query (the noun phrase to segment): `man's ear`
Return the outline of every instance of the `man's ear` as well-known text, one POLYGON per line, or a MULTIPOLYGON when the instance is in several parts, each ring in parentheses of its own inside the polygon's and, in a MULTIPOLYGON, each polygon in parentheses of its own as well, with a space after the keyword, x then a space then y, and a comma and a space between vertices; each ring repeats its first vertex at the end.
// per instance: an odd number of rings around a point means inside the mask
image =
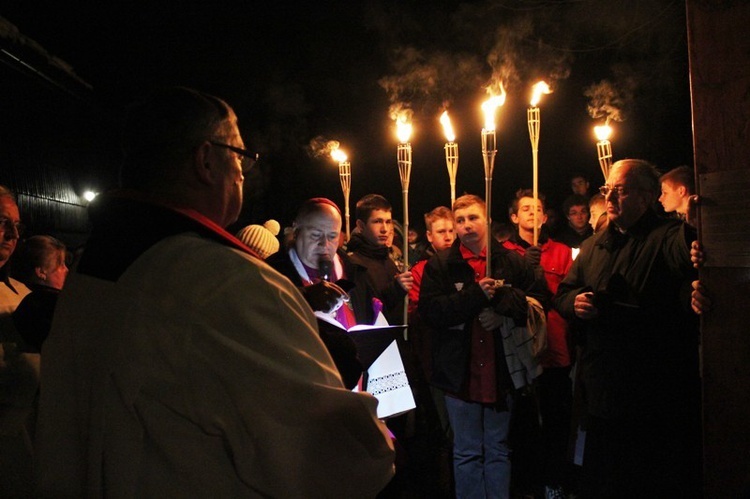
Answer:
POLYGON ((681 185, 677 187, 677 191, 680 197, 686 197, 687 195, 686 187, 681 185))
POLYGON ((365 227, 365 225, 361 220, 357 219, 356 222, 356 227, 361 231, 363 231, 365 227))
POLYGON ((510 219, 511 221, 514 225, 518 225, 519 218, 517 214, 513 213, 511 214, 510 215, 510 219))
POLYGON ((211 158, 211 152, 212 146, 208 141, 204 141, 198 148, 193 156, 193 162, 192 167, 195 174, 201 183, 208 184, 213 184, 215 171, 213 162, 211 158))

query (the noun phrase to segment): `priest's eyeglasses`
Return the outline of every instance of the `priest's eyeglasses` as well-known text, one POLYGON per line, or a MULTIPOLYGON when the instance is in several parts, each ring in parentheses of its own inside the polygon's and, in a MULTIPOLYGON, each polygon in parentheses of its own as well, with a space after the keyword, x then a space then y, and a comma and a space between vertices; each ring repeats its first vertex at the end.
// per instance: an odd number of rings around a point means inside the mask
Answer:
POLYGON ((208 140, 209 143, 215 146, 226 148, 240 156, 241 160, 242 169, 243 173, 247 173, 255 164, 259 158, 259 153, 253 153, 247 150, 238 147, 223 143, 211 140, 208 140))

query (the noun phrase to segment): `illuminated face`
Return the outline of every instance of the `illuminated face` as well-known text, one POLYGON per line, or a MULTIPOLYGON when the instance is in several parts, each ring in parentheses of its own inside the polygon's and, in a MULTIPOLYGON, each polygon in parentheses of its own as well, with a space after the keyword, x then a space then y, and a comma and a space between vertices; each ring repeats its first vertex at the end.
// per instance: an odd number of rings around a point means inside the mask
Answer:
POLYGON ((577 231, 583 231, 589 223, 590 215, 589 209, 587 205, 576 205, 570 207, 566 216, 571 226, 577 231))
MULTIPOLYGON (((243 203, 243 188, 244 178, 242 170, 242 164, 243 156, 224 147, 213 147, 211 153, 220 166, 219 172, 222 176, 222 180, 217 187, 221 201, 220 213, 216 222, 224 228, 238 219, 243 203)), ((235 122, 231 126, 231 130, 226 138, 221 138, 222 142, 232 146, 244 149, 244 143, 235 122)))
POLYGON ((674 184, 673 182, 667 180, 661 183, 661 194, 659 198, 659 201, 664 208, 665 212, 669 213, 673 212, 684 213, 685 211, 684 207, 686 196, 686 190, 684 186, 674 184))
POLYGON ((14 226, 20 222, 20 217, 19 210, 17 205, 10 196, 2 196, 0 199, 0 219, 5 220, 4 224, 0 225, 0 268, 6 263, 15 250, 20 236, 14 226))
POLYGON ((536 210, 534 210, 534 201, 533 197, 523 197, 519 199, 518 206, 518 214, 511 214, 511 221, 518 226, 520 231, 529 231, 533 232, 535 224, 537 228, 538 228, 547 221, 547 216, 543 212, 542 200, 538 199, 536 201, 536 210))
POLYGON ((367 221, 364 223, 359 219, 356 224, 361 228, 362 234, 367 241, 374 245, 381 246, 387 246, 389 237, 393 238, 393 230, 392 215, 390 211, 377 209, 372 211, 367 221))
POLYGON ((428 240, 432 245, 436 251, 440 251, 449 247, 452 245, 455 239, 454 224, 450 219, 439 218, 432 222, 430 230, 426 231, 426 236, 428 240))
POLYGON ((638 221, 648 208, 648 199, 647 194, 637 187, 635 181, 629 173, 632 166, 626 162, 613 167, 610 173, 607 184, 611 188, 606 197, 606 208, 609 222, 613 223, 622 229, 628 229, 638 221), (622 188, 622 194, 618 191, 622 188))
POLYGON ((322 204, 320 211, 312 213, 294 223, 297 233, 295 241, 295 249, 301 261, 309 267, 317 269, 320 256, 326 254, 333 259, 339 244, 339 240, 341 229, 341 218, 338 212, 334 207, 322 204))
POLYGON ((577 194, 587 196, 589 187, 589 182, 585 178, 581 177, 576 177, 571 180, 571 188, 574 194, 577 194))
POLYGON ((485 211, 481 205, 477 204, 473 204, 465 208, 458 209, 454 211, 454 225, 457 235, 463 244, 477 254, 486 246, 487 227, 487 223, 485 211))

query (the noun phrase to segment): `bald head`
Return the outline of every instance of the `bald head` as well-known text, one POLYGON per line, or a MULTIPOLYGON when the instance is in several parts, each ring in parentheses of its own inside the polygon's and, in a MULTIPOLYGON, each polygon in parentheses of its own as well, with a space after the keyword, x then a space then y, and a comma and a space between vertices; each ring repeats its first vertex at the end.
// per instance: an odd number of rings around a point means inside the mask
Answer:
POLYGON ((294 248, 301 261, 309 267, 317 269, 320 256, 324 254, 333 259, 339 244, 342 221, 341 214, 337 206, 332 202, 324 198, 314 198, 305 202, 299 210, 294 223, 295 236, 294 241, 294 248))
POLYGON ((633 226, 654 204, 659 194, 659 174, 655 167, 647 161, 635 159, 626 159, 614 163, 610 170, 607 184, 609 191, 605 198, 607 208, 608 220, 622 230, 626 230, 633 226))

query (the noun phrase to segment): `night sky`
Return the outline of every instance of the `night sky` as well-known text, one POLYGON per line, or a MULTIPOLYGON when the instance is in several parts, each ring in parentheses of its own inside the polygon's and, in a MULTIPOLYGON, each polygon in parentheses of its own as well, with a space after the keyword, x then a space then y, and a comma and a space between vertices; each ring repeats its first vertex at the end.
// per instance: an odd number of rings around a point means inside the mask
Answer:
POLYGON ((116 1, 71 9, 70 2, 15 2, 0 13, 24 34, 70 65, 73 73, 92 86, 97 106, 117 122, 127 103, 157 85, 188 85, 224 98, 236 109, 247 148, 259 151, 263 159, 246 181, 246 206, 238 226, 274 218, 287 225, 302 199, 322 195, 344 204, 336 163, 310 146, 336 140, 352 161, 351 211, 358 198, 373 191, 384 195, 394 204, 394 217, 401 220, 403 204, 396 158, 397 142, 391 110, 408 109, 413 114, 413 165, 409 191, 410 225, 420 224, 423 213, 440 204, 450 204, 450 186, 443 151, 444 137, 438 116, 448 108, 460 147, 456 195, 466 192, 485 195, 480 136, 484 119, 479 105, 487 98, 486 88, 502 82, 508 92, 506 102, 497 115, 498 151, 493 178, 493 219, 506 221, 506 205, 517 188, 532 186, 532 156, 526 117, 531 85, 544 79, 554 91, 542 97, 539 154, 539 190, 555 205, 569 193, 568 178, 573 171, 585 171, 597 186, 603 182, 597 159, 593 126, 611 119, 613 158, 638 157, 653 161, 663 172, 681 164, 693 165, 684 2, 663 0, 497 1, 333 1, 292 6, 285 2, 126 2, 116 1))

